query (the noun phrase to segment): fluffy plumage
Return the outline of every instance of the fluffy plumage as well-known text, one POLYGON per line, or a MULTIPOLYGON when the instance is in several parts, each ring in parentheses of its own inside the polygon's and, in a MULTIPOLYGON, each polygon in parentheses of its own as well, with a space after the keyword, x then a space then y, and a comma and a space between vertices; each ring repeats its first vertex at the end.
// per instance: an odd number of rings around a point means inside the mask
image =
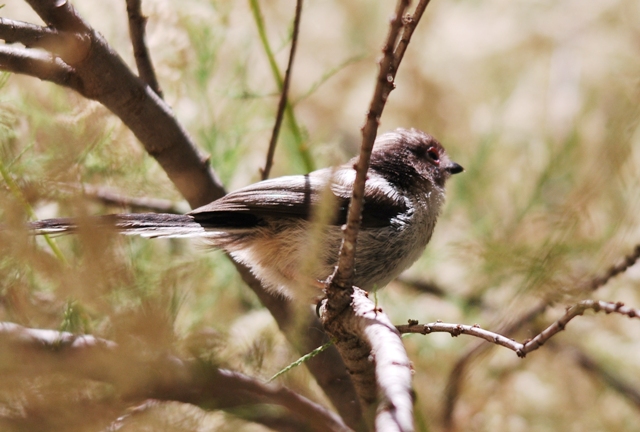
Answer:
MULTIPOLYGON (((263 181, 242 188, 185 215, 155 214, 150 213, 109 215, 96 218, 96 225, 114 226, 123 233, 152 237, 202 237, 213 246, 226 250, 236 259, 248 266, 266 286, 289 297, 309 297, 322 280, 330 275, 336 262, 342 234, 340 227, 345 221, 355 175, 353 160, 335 169, 322 169, 306 175, 287 176, 263 181), (312 229, 314 217, 320 207, 322 196, 330 196, 325 205, 332 206, 325 224, 318 229, 312 229), (322 194, 329 187, 330 193, 322 194)), ((462 167, 449 159, 441 145, 431 136, 420 131, 400 129, 379 137, 373 149, 369 177, 366 184, 363 217, 357 247, 355 284, 364 289, 382 287, 413 263, 423 251, 430 239, 445 196, 444 185, 449 176, 462 171, 462 167)), ((37 233, 69 232, 78 228, 75 219, 50 219, 33 223, 31 227, 37 233)))

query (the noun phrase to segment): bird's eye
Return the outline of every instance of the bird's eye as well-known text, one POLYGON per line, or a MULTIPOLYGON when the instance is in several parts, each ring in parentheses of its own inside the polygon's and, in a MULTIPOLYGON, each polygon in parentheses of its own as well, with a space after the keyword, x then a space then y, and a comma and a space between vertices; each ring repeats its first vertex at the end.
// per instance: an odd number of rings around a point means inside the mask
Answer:
POLYGON ((430 159, 437 164, 439 163, 440 159, 440 155, 438 151, 435 147, 431 147, 427 150, 427 154, 430 159))

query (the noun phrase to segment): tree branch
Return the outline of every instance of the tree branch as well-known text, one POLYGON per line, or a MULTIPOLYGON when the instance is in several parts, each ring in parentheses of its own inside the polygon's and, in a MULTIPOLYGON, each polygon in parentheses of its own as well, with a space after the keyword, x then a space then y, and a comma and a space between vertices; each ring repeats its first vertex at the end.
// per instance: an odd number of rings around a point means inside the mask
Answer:
POLYGON ((48 53, 37 50, 15 47, 4 45, 0 45, 0 70, 27 75, 80 91, 83 83, 73 69, 59 58, 55 57, 48 53))
POLYGON ((393 70, 397 71, 412 37, 414 31, 428 5, 431 0, 420 0, 414 11, 413 15, 408 15, 403 18, 403 31, 399 41, 395 49, 392 67, 393 70))
MULTIPOLYGON (((26 0, 30 5, 47 24, 58 31, 74 33, 75 38, 82 42, 84 50, 67 50, 57 55, 76 72, 78 84, 70 86, 86 97, 100 102, 120 118, 132 131, 150 154, 157 160, 192 207, 197 207, 208 203, 224 195, 224 190, 220 181, 210 168, 207 157, 202 156, 185 130, 176 122, 175 117, 168 106, 131 71, 120 57, 111 48, 104 39, 81 18, 69 2, 56 2, 45 0, 26 0)), ((27 69, 19 72, 30 74, 27 69)), ((59 79, 53 82, 61 83, 59 79)))
POLYGON ((340 249, 338 264, 334 273, 327 294, 331 302, 332 291, 343 291, 351 288, 353 280, 357 236, 360 225, 366 177, 369 167, 372 148, 376 137, 380 119, 389 94, 395 86, 394 81, 397 69, 391 69, 394 59, 394 49, 402 24, 402 17, 409 4, 409 0, 398 0, 394 14, 390 22, 389 30, 383 50, 383 56, 379 63, 379 71, 373 96, 367 113, 365 125, 361 129, 363 137, 358 160, 355 167, 356 173, 346 226, 343 230, 344 237, 340 249))
POLYGON ((464 334, 471 335, 512 350, 523 359, 527 354, 538 349, 554 336, 564 329, 569 322, 576 317, 583 315, 585 311, 590 309, 596 312, 615 313, 627 316, 631 318, 640 318, 640 310, 628 307, 620 302, 610 302, 590 300, 585 300, 568 308, 564 316, 552 324, 532 339, 520 343, 498 333, 482 329, 477 325, 452 324, 439 322, 424 324, 420 324, 411 320, 408 325, 397 326, 399 333, 419 333, 424 335, 436 332, 448 332, 454 337, 464 334))
POLYGON ((127 196, 104 187, 87 184, 79 185, 65 185, 63 186, 78 192, 82 192, 84 195, 108 205, 120 206, 135 211, 150 211, 160 213, 182 214, 186 212, 179 203, 175 203, 169 200, 155 198, 137 197, 127 196))
POLYGON ((132 43, 136 64, 140 78, 161 98, 164 98, 154 70, 150 55, 145 40, 145 29, 148 18, 142 15, 141 6, 141 0, 126 0, 130 36, 132 43))
POLYGON ((268 179, 273 163, 273 159, 281 125, 284 117, 285 109, 288 103, 288 93, 292 72, 293 62, 297 45, 302 10, 303 0, 297 0, 294 20, 294 24, 292 32, 292 39, 288 63, 283 82, 275 121, 266 158, 265 167, 262 171, 262 180, 268 179))
POLYGON ((637 409, 640 409, 640 391, 636 388, 632 386, 625 380, 615 375, 605 368, 594 359, 581 350, 575 347, 562 346, 561 349, 571 355, 584 371, 595 377, 617 392, 621 395, 629 400, 635 405, 637 409))
MULTIPOLYGON (((443 423, 446 430, 454 430, 453 418, 456 402, 459 396, 464 378, 466 369, 473 360, 493 347, 492 345, 480 343, 470 349, 460 357, 449 374, 445 395, 445 401, 443 411, 443 423)), ((588 291, 594 291, 607 283, 614 277, 624 272, 633 265, 640 259, 640 245, 636 245, 633 251, 624 257, 620 262, 613 265, 602 275, 596 275, 589 279, 583 286, 583 290, 588 291)), ((501 329, 497 332, 503 335, 510 335, 529 324, 545 311, 551 303, 551 300, 544 300, 512 323, 501 329)))
POLYGON ((47 44, 42 42, 48 38, 55 38, 59 37, 59 33, 54 29, 20 21, 16 21, 0 17, 0 38, 9 44, 16 43, 22 43, 26 48, 35 47, 42 47, 47 44))
MULTIPOLYGON (((354 288, 351 307, 343 309, 342 313, 329 322, 324 322, 325 330, 336 338, 336 345, 346 363, 365 411, 370 413, 378 403, 374 429, 384 431, 413 431, 413 405, 411 383, 411 365, 403 345, 399 334, 388 318, 369 298, 365 291, 354 288)), ((321 307, 321 314, 324 315, 326 302, 321 307)))
POLYGON ((381 312, 353 286, 356 244, 360 224, 364 195, 364 189, 372 148, 376 137, 380 119, 389 94, 394 89, 394 79, 398 68, 392 68, 394 61, 394 51, 402 25, 402 17, 409 4, 409 0, 398 0, 383 50, 383 56, 379 63, 379 72, 374 92, 362 131, 363 137, 358 161, 356 165, 356 175, 346 225, 343 229, 343 237, 337 266, 326 288, 326 299, 321 308, 321 316, 325 330, 337 340, 336 345, 352 375, 364 411, 369 412, 379 401, 376 428, 380 430, 412 431, 413 427, 411 376, 408 358, 398 335, 383 337, 379 325, 387 325, 386 317, 374 325, 371 320, 381 312), (392 355, 399 356, 388 364, 377 344, 381 340, 386 340, 387 347, 397 347, 388 351, 392 355), (375 360, 375 370, 367 360, 372 352, 375 360), (401 369, 395 370, 389 367, 391 363, 401 369), (394 377, 389 382, 386 377, 394 377))

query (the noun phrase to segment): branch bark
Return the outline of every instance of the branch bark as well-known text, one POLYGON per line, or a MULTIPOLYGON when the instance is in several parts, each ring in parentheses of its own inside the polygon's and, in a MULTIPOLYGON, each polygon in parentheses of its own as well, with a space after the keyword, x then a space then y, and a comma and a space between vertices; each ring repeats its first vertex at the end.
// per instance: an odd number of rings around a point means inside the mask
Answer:
MULTIPOLYGON (((466 370, 473 361, 494 346, 489 344, 478 343, 459 358, 450 372, 446 387, 443 411, 443 423, 445 430, 455 430, 454 419, 453 415, 457 401, 461 392, 466 370)), ((619 262, 612 265, 601 275, 597 275, 590 278, 582 285, 582 290, 586 292, 592 292, 602 287, 615 277, 623 273, 640 259, 640 245, 636 245, 632 252, 627 255, 619 262)), ((544 300, 528 312, 497 332, 503 335, 510 335, 529 324, 546 311, 552 302, 548 300, 544 300)))
POLYGON ((367 113, 365 125, 361 129, 363 138, 361 144, 359 156, 356 166, 356 174, 346 225, 343 229, 344 236, 339 255, 338 264, 334 273, 327 293, 331 304, 332 292, 338 290, 348 290, 352 285, 355 266, 355 255, 357 244, 357 235, 359 230, 364 198, 364 191, 367 172, 369 168, 372 149, 376 137, 380 119, 389 94, 395 87, 394 80, 397 69, 392 69, 394 58, 394 51, 402 25, 402 17, 409 5, 409 0, 399 0, 392 18, 383 50, 383 56, 379 63, 379 71, 373 96, 367 113))
POLYGON ((161 98, 164 98, 155 73, 150 54, 147 47, 145 39, 145 30, 147 21, 147 17, 143 16, 141 9, 141 0, 126 0, 130 36, 132 43, 136 64, 140 78, 161 98))
MULTIPOLYGON (((55 52, 59 59, 52 60, 48 58, 40 59, 40 63, 58 65, 57 75, 29 73, 29 68, 3 67, 8 61, 1 63, 0 67, 5 70, 33 75, 71 88, 88 98, 99 101, 120 118, 132 131, 150 154, 157 160, 192 207, 204 205, 225 194, 221 183, 211 169, 207 158, 200 153, 187 133, 176 121, 171 109, 127 67, 123 60, 115 53, 103 38, 80 17, 69 2, 57 2, 46 0, 26 0, 29 4, 48 25, 60 33, 72 33, 79 43, 72 49, 55 52), (64 80, 60 76, 60 71, 65 71, 64 80), (70 79, 72 70, 74 79, 70 79)), ((16 59, 16 55, 7 52, 5 57, 16 59)))
MULTIPOLYGON (((369 298, 365 291, 355 288, 352 295, 351 307, 343 309, 340 315, 324 322, 325 328, 336 340, 336 345, 346 363, 365 411, 370 413, 376 409, 375 429, 381 431, 413 431, 413 404, 411 384, 411 364, 403 345, 400 335, 388 318, 369 298)), ((326 303, 321 306, 321 314, 325 316, 326 303)))
MULTIPOLYGON (((362 141, 358 160, 355 167, 356 173, 346 224, 343 228, 343 237, 337 266, 327 285, 325 301, 321 309, 321 317, 325 330, 337 340, 336 345, 352 375, 364 412, 371 412, 379 401, 375 424, 378 430, 413 431, 413 421, 411 379, 409 362, 398 334, 392 336, 382 331, 387 322, 386 316, 374 325, 372 316, 380 313, 364 296, 361 290, 353 287, 353 277, 355 266, 355 255, 364 199, 364 190, 371 153, 382 113, 390 92, 395 88, 394 79, 403 54, 412 34, 407 33, 406 45, 396 58, 396 49, 403 22, 402 18, 409 5, 409 0, 398 0, 394 15, 391 19, 388 33, 383 50, 383 56, 379 63, 379 71, 374 92, 362 131, 362 141), (388 363, 383 353, 389 352, 398 357, 388 363), (380 350, 379 341, 385 341, 388 351, 380 350), (374 357, 375 363, 365 361, 371 353, 374 357), (400 366, 395 371, 390 365, 400 366)), ((422 13, 415 20, 417 24, 422 13)))
POLYGON ((424 335, 436 332, 444 332, 449 333, 454 337, 464 334, 473 336, 483 339, 488 342, 510 349, 516 353, 519 357, 524 358, 527 354, 540 348, 554 336, 564 330, 567 324, 576 317, 583 315, 586 310, 592 310, 596 312, 615 313, 633 318, 640 318, 640 310, 626 306, 620 302, 610 302, 590 300, 584 300, 575 305, 568 307, 565 315, 549 326, 533 338, 520 343, 501 334, 480 328, 478 325, 468 325, 437 322, 425 324, 420 324, 410 321, 408 325, 397 326, 399 333, 419 333, 424 335))

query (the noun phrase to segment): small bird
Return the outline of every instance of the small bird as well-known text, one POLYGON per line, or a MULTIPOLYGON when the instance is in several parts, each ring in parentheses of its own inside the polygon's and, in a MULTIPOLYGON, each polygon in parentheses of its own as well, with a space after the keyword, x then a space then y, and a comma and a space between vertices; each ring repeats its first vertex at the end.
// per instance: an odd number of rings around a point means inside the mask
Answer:
MULTIPOLYGON (((294 299, 314 297, 309 294, 331 275, 337 262, 342 236, 341 226, 345 224, 355 176, 355 158, 340 167, 320 169, 305 175, 286 176, 262 181, 242 188, 185 215, 146 213, 98 216, 93 227, 113 226, 121 233, 152 237, 202 237, 210 245, 227 251, 233 258, 249 267, 268 289, 294 299), (321 224, 320 210, 328 206, 330 211, 321 224)), ((365 290, 381 288, 417 260, 430 240, 445 197, 445 184, 450 175, 464 171, 460 165, 450 160, 441 144, 433 137, 418 130, 398 129, 378 137, 372 150, 370 168, 365 188, 362 221, 357 241, 354 284, 365 290)), ((72 232, 80 227, 78 221, 70 217, 37 221, 29 226, 37 234, 72 232)))

